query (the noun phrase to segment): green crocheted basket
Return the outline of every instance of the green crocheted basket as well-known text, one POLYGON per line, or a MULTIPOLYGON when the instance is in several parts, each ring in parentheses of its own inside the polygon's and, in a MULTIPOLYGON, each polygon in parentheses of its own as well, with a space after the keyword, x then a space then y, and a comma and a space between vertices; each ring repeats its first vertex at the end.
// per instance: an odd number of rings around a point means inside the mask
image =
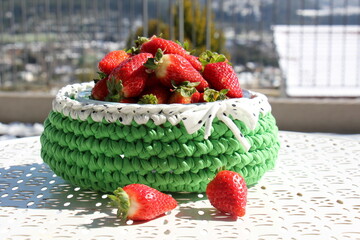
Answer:
POLYGON ((264 96, 256 93, 250 93, 246 99, 228 100, 215 103, 162 106, 97 102, 87 99, 87 94, 93 85, 89 83, 68 86, 60 90, 53 103, 53 108, 45 122, 45 128, 41 138, 41 155, 45 163, 59 176, 77 186, 87 189, 105 192, 111 192, 118 187, 133 183, 143 183, 162 191, 181 192, 204 192, 207 184, 221 167, 238 172, 245 178, 247 185, 255 185, 267 170, 274 168, 279 149, 278 130, 275 120, 270 111, 268 103, 264 96))

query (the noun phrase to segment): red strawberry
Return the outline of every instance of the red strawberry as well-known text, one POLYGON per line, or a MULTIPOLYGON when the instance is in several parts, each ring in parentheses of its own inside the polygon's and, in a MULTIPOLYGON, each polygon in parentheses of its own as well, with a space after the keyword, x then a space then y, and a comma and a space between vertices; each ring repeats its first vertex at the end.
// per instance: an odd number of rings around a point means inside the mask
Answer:
POLYGON ((196 103, 200 102, 202 97, 203 93, 201 93, 197 91, 191 96, 191 103, 196 103))
POLYGON ((203 67, 201 62, 200 62, 198 57, 197 57, 189 54, 182 57, 186 58, 195 69, 200 72, 201 70, 202 72, 202 67, 203 67))
POLYGON ((137 99, 135 98, 124 98, 119 101, 121 103, 137 103, 137 99))
POLYGON ((97 81, 92 90, 91 94, 91 98, 95 100, 104 101, 109 93, 107 86, 107 82, 108 78, 107 77, 102 79, 98 81, 97 81))
POLYGON ((203 73, 204 78, 205 78, 214 89, 219 91, 223 89, 228 89, 229 91, 226 95, 232 98, 240 98, 243 96, 239 81, 235 72, 232 67, 232 66, 225 62, 217 62, 215 63, 210 63, 205 66, 203 73))
POLYGON ((218 210, 232 215, 241 217, 245 215, 245 211, 247 198, 247 187, 245 182, 242 176, 236 172, 225 170, 221 170, 216 176, 208 185, 206 189, 206 193, 209 200, 212 205, 218 210))
POLYGON ((144 104, 164 104, 168 102, 168 99, 170 95, 170 92, 168 88, 164 87, 161 85, 156 85, 158 86, 153 86, 146 89, 144 91, 139 101, 139 103, 144 104))
POLYGON ((155 218, 173 209, 177 206, 176 200, 170 196, 159 191, 146 185, 140 184, 130 184, 123 188, 119 188, 114 191, 114 195, 108 195, 108 196, 118 208, 117 216, 121 218, 125 218, 133 220, 150 220, 155 218))
POLYGON ((118 65, 131 56, 130 54, 122 50, 117 50, 115 51, 109 52, 98 64, 98 69, 102 72, 107 75, 109 75, 113 69, 115 69, 118 65))
POLYGON ((178 92, 174 92, 170 97, 168 103, 171 104, 179 103, 180 104, 188 104, 192 103, 192 101, 191 96, 184 96, 180 94, 182 93, 178 92))
POLYGON ((173 103, 178 103, 185 104, 194 103, 192 102, 196 99, 196 95, 193 100, 192 96, 197 92, 195 88, 199 83, 193 83, 186 81, 184 82, 183 82, 177 86, 175 86, 175 88, 169 99, 168 103, 172 104, 173 103))
POLYGON ((140 50, 140 52, 146 52, 155 55, 158 50, 159 49, 160 49, 167 54, 176 54, 181 56, 188 60, 191 64, 197 71, 201 71, 202 69, 202 65, 198 59, 198 58, 194 56, 189 54, 182 46, 175 42, 154 36, 149 39, 145 38, 140 38, 137 42, 138 45, 141 45, 140 50))
POLYGON ((227 89, 219 90, 221 91, 215 91, 217 90, 207 88, 205 91, 201 93, 196 91, 191 97, 191 101, 192 103, 209 102, 213 102, 221 100, 227 99, 227 97, 226 95, 228 91, 227 89))
POLYGON ((160 80, 156 77, 155 73, 150 73, 148 79, 146 83, 146 88, 152 88, 150 87, 161 85, 161 84, 160 80))
POLYGON ((162 50, 159 50, 156 54, 155 58, 149 58, 145 65, 148 68, 154 70, 156 76, 161 82, 165 86, 171 88, 173 81, 177 85, 185 81, 196 82, 201 83, 195 88, 199 91, 202 92, 208 85, 207 81, 203 78, 201 74, 192 67, 192 66, 186 59, 179 55, 173 54, 163 54, 162 50))
POLYGON ((142 53, 135 55, 121 63, 120 65, 113 70, 109 76, 108 84, 108 88, 110 93, 107 98, 110 101, 114 101, 118 102, 124 98, 138 97, 144 89, 148 74, 144 65, 148 58, 152 58, 152 54, 146 53, 142 53))

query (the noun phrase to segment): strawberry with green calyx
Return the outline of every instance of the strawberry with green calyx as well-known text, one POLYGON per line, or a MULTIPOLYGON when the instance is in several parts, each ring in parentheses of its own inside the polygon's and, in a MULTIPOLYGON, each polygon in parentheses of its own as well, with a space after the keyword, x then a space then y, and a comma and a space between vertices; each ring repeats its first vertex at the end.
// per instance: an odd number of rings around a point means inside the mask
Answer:
POLYGON ((215 53, 217 52, 212 52, 208 50, 200 54, 199 59, 203 66, 205 66, 210 63, 225 62, 230 64, 228 60, 225 56, 226 55, 215 53))
POLYGON ((155 86, 147 87, 143 92, 141 97, 140 98, 139 103, 142 104, 164 104, 168 102, 168 99, 170 95, 170 91, 168 88, 164 87, 161 85, 157 85, 155 86))
POLYGON ((112 102, 120 102, 124 97, 122 92, 123 86, 121 81, 117 81, 114 77, 109 78, 111 79, 108 78, 106 82, 108 93, 105 98, 105 101, 112 102))
POLYGON ((170 97, 168 103, 173 104, 171 103, 176 103, 187 104, 192 103, 192 97, 197 91, 195 87, 199 85, 199 83, 198 82, 194 83, 192 82, 186 81, 184 82, 183 82, 178 85, 173 85, 174 87, 175 88, 171 91, 173 92, 170 97))
POLYGON ((172 210, 177 207, 177 203, 175 199, 170 196, 159 191, 146 185, 140 184, 130 184, 123 188, 119 188, 114 191, 114 195, 107 195, 112 200, 112 204, 118 208, 117 215, 119 218, 132 220, 137 221, 151 220, 167 212, 172 210))
POLYGON ((139 99, 138 103, 141 104, 159 104, 158 101, 157 97, 153 94, 146 94, 144 95, 139 99))
POLYGON ((244 216, 246 211, 247 193, 247 188, 246 183, 243 177, 238 173, 231 171, 223 170, 218 172, 214 179, 207 185, 206 192, 208 198, 211 204, 217 209, 222 212, 229 213, 234 216, 240 217, 244 216))
POLYGON ((213 102, 227 99, 228 97, 225 95, 228 93, 228 89, 223 89, 219 91, 212 89, 208 88, 204 90, 203 99, 206 102, 213 102))
POLYGON ((113 70, 109 76, 108 85, 109 94, 106 98, 110 101, 114 101, 118 102, 124 98, 130 98, 137 97, 141 94, 145 87, 146 82, 148 78, 148 73, 145 71, 148 70, 144 67, 144 63, 150 58, 154 56, 148 53, 141 53, 131 57, 123 62, 113 70))
POLYGON ((228 98, 226 95, 228 91, 227 89, 223 89, 219 91, 213 90, 215 89, 206 88, 204 92, 200 93, 201 92, 196 92, 192 95, 191 100, 192 103, 211 102, 213 102, 227 99, 228 98))
POLYGON ((227 96, 231 98, 240 98, 243 96, 239 81, 237 76, 232 66, 225 62, 217 62, 215 63, 208 63, 205 67, 203 73, 204 77, 214 89, 219 91, 223 89, 228 89, 227 96))
POLYGON ((103 73, 106 75, 108 75, 120 64, 131 56, 132 55, 123 50, 114 50, 116 51, 112 51, 105 55, 98 64, 98 69, 103 73))
POLYGON ((154 55, 157 53, 158 49, 161 49, 164 53, 169 54, 175 54, 179 55, 183 57, 190 62, 190 63, 197 71, 201 71, 202 69, 202 65, 201 63, 196 56, 190 55, 183 47, 183 46, 173 41, 164 39, 156 36, 154 36, 149 39, 148 38, 140 37, 136 42, 137 46, 140 48, 140 52, 145 52, 150 53, 154 55))
POLYGON ((207 81, 203 78, 201 74, 195 69, 193 67, 186 59, 179 55, 175 54, 166 54, 159 48, 154 58, 149 58, 147 62, 143 65, 150 70, 154 71, 157 79, 159 79, 164 86, 171 88, 172 86, 172 80, 177 85, 184 81, 197 82, 201 83, 195 88, 199 91, 202 92, 208 85, 207 81))

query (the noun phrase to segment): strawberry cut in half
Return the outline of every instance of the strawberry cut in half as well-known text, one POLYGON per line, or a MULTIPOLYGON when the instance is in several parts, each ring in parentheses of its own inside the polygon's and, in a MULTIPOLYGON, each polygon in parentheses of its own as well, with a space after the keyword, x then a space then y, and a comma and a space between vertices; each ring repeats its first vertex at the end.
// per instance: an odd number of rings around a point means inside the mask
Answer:
POLYGON ((207 186, 206 191, 207 196, 211 204, 217 209, 222 212, 229 213, 234 216, 240 217, 244 216, 246 211, 247 193, 247 188, 246 183, 243 177, 238 173, 231 171, 225 170, 221 170, 215 177, 207 186))
POLYGON ((114 195, 107 195, 112 200, 112 204, 118 207, 117 216, 123 219, 128 219, 138 221, 150 220, 160 216, 167 212, 172 210, 177 207, 177 201, 172 197, 155 189, 143 184, 131 184, 122 188, 118 188, 114 191, 114 195))
POLYGON ((154 58, 149 58, 147 62, 143 65, 147 68, 154 71, 157 79, 165 86, 171 88, 173 82, 177 85, 185 81, 194 82, 199 82, 199 85, 195 88, 202 93, 207 86, 208 88, 208 83, 202 76, 186 59, 179 55, 175 54, 166 54, 159 48, 154 58))

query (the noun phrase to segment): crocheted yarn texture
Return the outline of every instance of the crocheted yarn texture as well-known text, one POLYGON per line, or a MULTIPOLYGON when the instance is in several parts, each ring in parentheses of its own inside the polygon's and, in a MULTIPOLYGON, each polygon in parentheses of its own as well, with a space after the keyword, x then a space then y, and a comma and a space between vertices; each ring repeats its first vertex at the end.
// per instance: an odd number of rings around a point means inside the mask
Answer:
POLYGON ((204 139, 204 126, 194 133, 189 134, 182 122, 174 125, 167 121, 160 125, 156 125, 151 119, 145 124, 138 124, 134 120, 128 125, 120 122, 94 121, 90 116, 85 120, 76 119, 65 115, 61 112, 51 111, 45 122, 45 128, 41 138, 42 147, 41 152, 42 158, 57 175, 82 188, 106 192, 111 192, 118 187, 133 183, 142 183, 153 187, 161 191, 177 192, 181 191, 194 192, 204 192, 207 184, 221 167, 238 172, 244 177, 248 186, 256 184, 266 171, 274 167, 280 145, 278 139, 278 129, 271 113, 260 114, 258 122, 254 130, 249 129, 242 121, 232 120, 252 147, 247 151, 225 123, 216 118, 212 121, 211 134, 208 139, 204 139))

